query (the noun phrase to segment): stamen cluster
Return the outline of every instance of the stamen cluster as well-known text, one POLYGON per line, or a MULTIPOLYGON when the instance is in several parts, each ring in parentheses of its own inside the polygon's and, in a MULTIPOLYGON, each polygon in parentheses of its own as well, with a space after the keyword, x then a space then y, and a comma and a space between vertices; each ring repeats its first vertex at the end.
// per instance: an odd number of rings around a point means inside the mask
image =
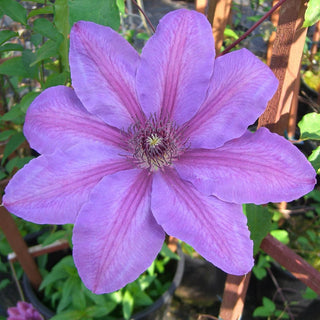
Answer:
POLYGON ((132 153, 134 161, 136 162, 139 167, 149 169, 150 171, 154 171, 165 166, 170 166, 174 160, 178 158, 179 156, 185 149, 181 133, 177 125, 168 119, 157 119, 156 115, 152 115, 149 119, 144 122, 138 121, 130 127, 128 131, 129 137, 129 148, 132 153))

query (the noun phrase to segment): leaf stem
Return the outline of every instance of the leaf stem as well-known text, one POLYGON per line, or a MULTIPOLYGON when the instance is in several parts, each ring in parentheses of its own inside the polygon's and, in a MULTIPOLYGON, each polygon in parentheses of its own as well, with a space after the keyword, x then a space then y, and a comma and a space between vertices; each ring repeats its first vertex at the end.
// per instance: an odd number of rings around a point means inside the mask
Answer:
POLYGON ((149 18, 147 16, 144 11, 138 4, 135 0, 132 0, 132 1, 135 5, 139 11, 140 11, 147 21, 149 25, 153 32, 154 33, 155 33, 155 29, 149 18))
POLYGON ((287 0, 279 0, 279 2, 272 7, 265 15, 261 18, 250 28, 238 39, 226 48, 223 52, 216 56, 218 57, 223 55, 227 53, 242 41, 255 29, 265 20, 276 10, 287 0))

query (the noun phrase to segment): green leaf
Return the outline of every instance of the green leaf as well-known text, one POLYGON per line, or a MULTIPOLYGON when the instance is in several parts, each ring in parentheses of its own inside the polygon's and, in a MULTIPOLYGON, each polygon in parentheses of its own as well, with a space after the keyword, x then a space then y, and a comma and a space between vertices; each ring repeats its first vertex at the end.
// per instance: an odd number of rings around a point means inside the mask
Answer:
POLYGON ((44 18, 39 18, 34 21, 34 31, 35 31, 48 38, 52 40, 57 40, 61 41, 62 38, 60 37, 62 36, 59 32, 53 25, 50 21, 44 18))
POLYGON ((11 136, 18 131, 15 130, 7 130, 0 133, 0 141, 4 141, 11 137, 11 136))
POLYGON ((134 304, 134 300, 131 294, 128 290, 126 290, 123 296, 122 306, 123 314, 124 319, 126 320, 130 319, 130 318, 132 314, 134 304))
POLYGON ((54 22, 57 29, 63 36, 63 41, 60 46, 59 49, 59 53, 61 57, 64 72, 69 72, 68 51, 69 53, 69 41, 68 36, 70 32, 69 15, 69 11, 68 0, 56 0, 54 3, 54 22))
POLYGON ((49 319, 54 320, 68 320, 72 319, 73 320, 81 320, 85 319, 85 316, 83 311, 81 310, 69 310, 71 311, 66 311, 56 315, 49 319))
POLYGON ((124 0, 116 0, 116 3, 120 12, 123 14, 125 14, 125 5, 124 0))
POLYGON ((53 14, 54 10, 53 11, 53 6, 46 6, 41 8, 35 9, 30 11, 28 15, 28 19, 35 16, 42 14, 53 14))
POLYGON ((12 282, 8 279, 3 279, 5 280, 1 280, 0 283, 0 290, 5 288, 5 287, 11 283, 12 282))
POLYGON ((34 61, 35 61, 36 57, 35 53, 34 53, 30 50, 24 50, 22 53, 22 60, 23 66, 27 73, 29 78, 35 79, 37 78, 38 70, 36 66, 31 66, 34 61))
POLYGON ((144 291, 139 291, 134 294, 134 302, 136 306, 148 306, 152 304, 153 302, 153 300, 149 297, 148 293, 147 295, 144 291))
POLYGON ((287 231, 285 230, 280 230, 276 229, 278 230, 273 230, 269 233, 279 241, 284 244, 288 244, 289 242, 289 235, 287 231))
POLYGON ((3 13, 7 15, 14 20, 14 21, 19 22, 26 26, 27 22, 27 12, 25 8, 18 2, 14 0, 0 0, 0 8, 2 9, 3 13))
POLYGON ((53 283, 54 283, 59 280, 68 279, 69 275, 66 270, 66 267, 73 267, 75 268, 73 260, 71 256, 67 256, 59 261, 52 269, 50 273, 49 273, 44 277, 39 289, 41 290, 53 283))
POLYGON ((4 31, 0 31, 0 45, 4 43, 8 40, 14 37, 18 36, 18 33, 10 30, 2 30, 4 31))
POLYGON ((7 144, 6 145, 3 153, 3 157, 1 163, 3 165, 5 161, 11 153, 12 154, 25 140, 25 138, 22 132, 17 132, 17 133, 11 136, 7 144))
MULTIPOLYGON (((115 308, 111 309, 106 305, 104 306, 92 306, 86 309, 86 312, 89 317, 96 317, 100 318, 109 314, 115 308)), ((113 302, 114 306, 116 306, 115 302, 114 304, 113 302)))
POLYGON ((0 47, 0 52, 15 51, 23 51, 24 49, 24 47, 22 45, 13 43, 8 43, 6 44, 5 44, 1 46, 0 47))
POLYGON ((313 291, 313 290, 308 287, 307 286, 306 290, 302 296, 304 299, 313 300, 311 299, 316 299, 318 297, 317 293, 313 291))
POLYGON ((239 38, 237 34, 231 29, 229 28, 225 28, 224 32, 224 36, 226 37, 230 37, 236 39, 238 39, 239 38))
POLYGON ((266 317, 271 316, 276 309, 276 307, 274 303, 269 299, 267 297, 263 297, 263 306, 261 306, 255 309, 253 313, 253 316, 256 317, 266 317))
POLYGON ((20 56, 16 57, 14 57, 10 59, 5 61, 1 64, 0 65, 0 74, 8 75, 9 76, 16 76, 24 78, 28 78, 29 76, 29 74, 25 68, 25 67, 22 61, 22 57, 20 56))
POLYGON ((301 134, 300 139, 304 140, 311 139, 316 140, 320 140, 320 114, 316 113, 307 113, 298 124, 299 128, 300 128, 301 134))
POLYGON ((83 0, 68 0, 69 8, 69 21, 71 26, 76 22, 80 20, 91 21, 102 25, 109 26, 115 30, 119 29, 120 23, 120 19, 119 10, 115 0, 89 0, 91 1, 83 0))
POLYGON ((179 260, 179 256, 175 253, 171 251, 168 247, 166 243, 164 243, 160 252, 160 254, 164 257, 168 257, 172 259, 179 260))
POLYGON ((8 161, 8 162, 6 166, 6 170, 10 173, 12 173, 15 168, 20 169, 34 158, 35 157, 30 156, 22 158, 16 157, 8 161))
POLYGON ((62 40, 61 38, 60 41, 56 40, 47 40, 36 52, 36 59, 32 62, 31 66, 33 66, 39 62, 46 59, 57 56, 59 51, 59 47, 62 40))
POLYGON ((51 244, 56 241, 60 239, 62 239, 66 237, 66 231, 64 230, 59 230, 49 234, 49 236, 43 241, 42 245, 45 246, 51 244))
POLYGON ((318 148, 314 149, 308 159, 311 163, 314 169, 316 170, 317 174, 320 174, 320 147, 316 147, 318 148))
POLYGON ((305 20, 303 24, 303 27, 307 27, 311 26, 317 22, 319 19, 320 21, 320 1, 318 0, 309 0, 307 5, 307 9, 305 13, 305 20))
POLYGON ((44 89, 47 88, 54 86, 63 85, 65 85, 68 79, 68 74, 65 72, 61 73, 54 73, 47 78, 45 83, 44 85, 44 89))
POLYGON ((255 204, 245 204, 244 207, 244 211, 247 217, 248 221, 248 226, 251 233, 251 238, 254 243, 254 254, 256 254, 259 250, 260 245, 262 241, 265 237, 270 231, 272 226, 272 222, 271 220, 272 216, 267 207, 254 205, 255 204))

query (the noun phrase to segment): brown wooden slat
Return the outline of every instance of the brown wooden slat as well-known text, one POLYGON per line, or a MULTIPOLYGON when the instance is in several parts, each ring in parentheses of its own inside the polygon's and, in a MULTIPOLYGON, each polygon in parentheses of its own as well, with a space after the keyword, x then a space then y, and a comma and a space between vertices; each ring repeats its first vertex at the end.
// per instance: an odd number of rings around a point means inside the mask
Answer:
POLYGON ((29 252, 26 244, 20 233, 16 224, 14 220, 8 211, 2 206, 0 206, 0 227, 3 231, 12 249, 16 254, 18 260, 29 279, 31 284, 36 289, 38 288, 42 280, 41 275, 35 262, 29 252))
POLYGON ((219 318, 226 320, 238 320, 241 316, 244 305, 246 294, 250 279, 251 273, 244 276, 240 276, 228 275, 226 281, 223 296, 223 298, 220 310, 219 318))
POLYGON ((277 261, 281 265, 289 271, 298 279, 304 283, 313 290, 320 296, 320 272, 314 268, 303 259, 297 254, 289 248, 270 235, 266 236, 261 244, 261 249, 277 261))
POLYGON ((272 131, 283 135, 288 126, 289 114, 294 94, 295 82, 299 76, 300 66, 303 49, 307 29, 302 27, 307 2, 298 0, 295 1, 291 0, 285 2, 281 7, 278 27, 272 55, 270 67, 279 80, 279 86, 277 92, 269 103, 265 113, 259 118, 259 126, 266 126, 272 131))

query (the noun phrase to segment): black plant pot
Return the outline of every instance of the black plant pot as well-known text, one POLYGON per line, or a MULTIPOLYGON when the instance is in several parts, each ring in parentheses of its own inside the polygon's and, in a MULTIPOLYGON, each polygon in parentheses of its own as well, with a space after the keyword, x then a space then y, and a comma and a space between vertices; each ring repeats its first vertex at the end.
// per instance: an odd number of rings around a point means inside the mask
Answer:
MULTIPOLYGON (((184 255, 180 247, 178 247, 178 254, 180 259, 178 260, 174 276, 171 284, 167 291, 162 294, 154 303, 145 309, 133 315, 130 319, 133 320, 159 320, 163 319, 163 315, 166 311, 167 306, 170 304, 173 294, 176 289, 180 284, 183 276, 184 271, 185 259, 184 255)), ((42 303, 35 291, 32 287, 26 275, 27 274, 23 274, 23 287, 26 297, 33 305, 45 318, 47 320, 54 316, 55 312, 42 303)))

